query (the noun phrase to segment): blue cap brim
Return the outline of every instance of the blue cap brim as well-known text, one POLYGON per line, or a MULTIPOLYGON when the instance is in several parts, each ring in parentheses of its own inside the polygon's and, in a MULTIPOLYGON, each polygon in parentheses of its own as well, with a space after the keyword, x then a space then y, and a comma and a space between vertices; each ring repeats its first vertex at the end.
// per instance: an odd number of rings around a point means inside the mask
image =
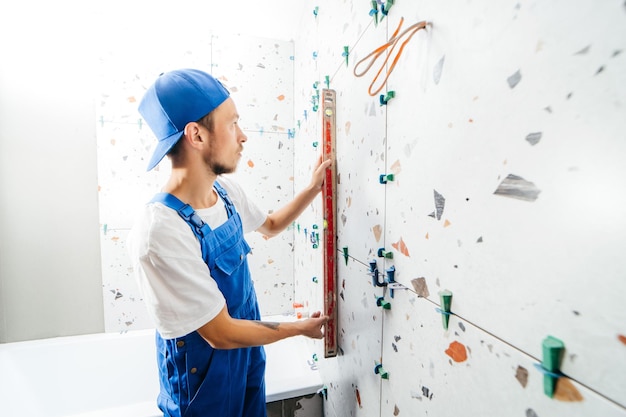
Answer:
POLYGON ((178 132, 162 140, 158 141, 157 145, 148 164, 147 171, 151 170, 160 163, 161 160, 165 157, 178 141, 182 136, 184 132, 178 132))

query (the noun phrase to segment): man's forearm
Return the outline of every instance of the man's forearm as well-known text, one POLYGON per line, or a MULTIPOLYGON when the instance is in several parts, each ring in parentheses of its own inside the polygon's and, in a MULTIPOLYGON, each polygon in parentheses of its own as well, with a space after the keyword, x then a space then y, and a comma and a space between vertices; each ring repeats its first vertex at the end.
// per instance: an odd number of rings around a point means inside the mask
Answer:
POLYGON ((315 189, 309 186, 296 195, 295 198, 284 206, 269 215, 264 225, 262 232, 269 236, 273 236, 283 231, 299 217, 305 209, 316 197, 319 193, 320 189, 315 189))
POLYGON ((331 160, 322 161, 321 155, 317 162, 310 184, 296 195, 294 199, 281 208, 269 215, 264 224, 257 230, 269 237, 274 236, 288 227, 304 210, 315 198, 321 190, 325 179, 326 171, 331 165, 331 160))

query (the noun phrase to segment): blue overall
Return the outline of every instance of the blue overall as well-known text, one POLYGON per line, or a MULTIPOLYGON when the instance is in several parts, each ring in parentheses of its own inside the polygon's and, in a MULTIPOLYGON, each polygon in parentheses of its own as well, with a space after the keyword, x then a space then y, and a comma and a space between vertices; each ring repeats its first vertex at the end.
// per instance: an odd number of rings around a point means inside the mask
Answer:
MULTIPOLYGON (((213 348, 195 331, 182 337, 164 340, 157 331, 156 340, 160 380, 159 407, 166 417, 266 417, 265 390, 265 353, 263 347, 257 347, 223 350, 213 348)), ((152 200, 175 210, 189 225, 201 244, 202 256, 218 286, 225 298, 229 313, 232 318, 260 320, 260 313, 247 261, 250 248, 244 239, 241 219, 225 190, 215 181, 215 188, 219 196, 224 202, 229 217, 225 223, 213 230, 197 215, 192 207, 182 202, 171 194, 159 193, 152 200)))

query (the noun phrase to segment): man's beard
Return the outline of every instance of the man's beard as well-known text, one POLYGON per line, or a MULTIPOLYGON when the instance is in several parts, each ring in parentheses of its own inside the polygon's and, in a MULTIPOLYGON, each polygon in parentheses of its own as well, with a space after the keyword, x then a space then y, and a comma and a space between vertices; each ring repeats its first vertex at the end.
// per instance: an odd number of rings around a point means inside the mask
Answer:
POLYGON ((219 175, 232 173, 235 171, 236 167, 234 168, 228 167, 219 162, 211 160, 210 157, 209 158, 205 158, 205 162, 206 166, 210 169, 210 171, 216 175, 219 175))
POLYGON ((216 175, 227 174, 231 173, 235 171, 236 170, 232 168, 228 168, 221 164, 217 163, 212 163, 214 164, 209 164, 209 167, 214 174, 216 175))

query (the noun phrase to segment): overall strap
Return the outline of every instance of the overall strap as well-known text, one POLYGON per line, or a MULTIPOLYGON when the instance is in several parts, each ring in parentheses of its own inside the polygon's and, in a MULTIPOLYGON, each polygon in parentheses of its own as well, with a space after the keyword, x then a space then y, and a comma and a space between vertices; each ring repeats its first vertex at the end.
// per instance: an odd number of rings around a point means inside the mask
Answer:
POLYGON ((235 207, 230 198, 228 195, 227 191, 216 181, 214 181, 214 187, 224 202, 225 204, 229 219, 235 212, 235 207))
POLYGON ((158 202, 178 212, 181 218, 187 222, 198 239, 201 240, 213 230, 206 224, 189 204, 184 203, 172 194, 166 193, 158 193, 152 198, 151 202, 158 202))

